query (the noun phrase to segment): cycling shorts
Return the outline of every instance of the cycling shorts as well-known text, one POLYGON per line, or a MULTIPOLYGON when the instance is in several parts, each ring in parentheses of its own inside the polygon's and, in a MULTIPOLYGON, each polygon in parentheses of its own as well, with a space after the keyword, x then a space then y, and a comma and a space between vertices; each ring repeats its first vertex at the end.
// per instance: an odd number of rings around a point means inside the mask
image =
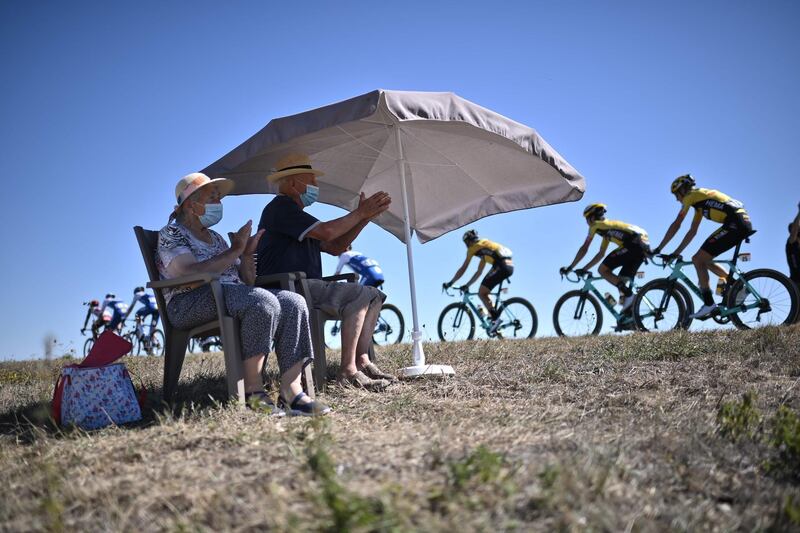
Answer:
POLYGON ((509 278, 513 274, 514 266, 506 263, 506 261, 501 259, 502 260, 496 260, 493 267, 483 279, 480 285, 490 290, 497 286, 502 281, 509 278))
POLYGON ((152 315, 153 321, 157 322, 159 318, 159 313, 156 308, 148 307, 142 307, 136 311, 136 316, 143 320, 149 315, 152 315))
POLYGON ((800 242, 794 243, 790 243, 787 239, 786 250, 786 255, 792 281, 800 287, 800 242))
POLYGON ((738 213, 728 217, 721 227, 711 234, 701 246, 700 250, 707 252, 710 256, 715 257, 731 249, 741 242, 753 233, 752 226, 748 215, 743 213, 738 213))
POLYGON ((620 247, 615 250, 606 256, 602 263, 604 265, 612 271, 617 268, 622 267, 618 275, 627 278, 633 278, 644 261, 649 249, 646 245, 640 245, 632 244, 632 245, 620 247))
POLYGON ((113 314, 110 322, 108 323, 107 328, 113 330, 122 322, 124 315, 116 306, 113 310, 113 314))

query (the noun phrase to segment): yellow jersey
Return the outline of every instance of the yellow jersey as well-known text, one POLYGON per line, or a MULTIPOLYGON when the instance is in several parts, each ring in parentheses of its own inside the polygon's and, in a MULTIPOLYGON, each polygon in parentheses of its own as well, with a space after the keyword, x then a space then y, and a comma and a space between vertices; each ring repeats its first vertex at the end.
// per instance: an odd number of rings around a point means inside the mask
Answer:
POLYGON ((499 244, 487 239, 480 239, 468 247, 467 252, 467 260, 474 256, 478 257, 482 260, 492 264, 496 261, 502 260, 511 259, 512 255, 511 250, 499 244))
POLYGON ((620 221, 603 219, 595 221, 590 225, 589 232, 589 238, 592 238, 596 233, 603 237, 604 241, 610 241, 621 247, 639 243, 644 244, 649 244, 649 238, 647 232, 643 229, 637 226, 620 221))
POLYGON ((747 214, 742 203, 718 191, 709 189, 697 188, 692 190, 683 198, 682 205, 681 214, 685 215, 690 208, 694 208, 696 213, 700 213, 706 218, 712 221, 720 223, 724 223, 729 216, 736 214, 747 214))

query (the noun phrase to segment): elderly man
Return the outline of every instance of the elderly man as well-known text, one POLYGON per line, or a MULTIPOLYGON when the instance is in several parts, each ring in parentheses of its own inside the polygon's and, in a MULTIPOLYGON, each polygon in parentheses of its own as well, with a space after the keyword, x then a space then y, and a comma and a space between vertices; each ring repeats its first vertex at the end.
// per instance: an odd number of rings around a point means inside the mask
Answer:
POLYGON ((316 178, 324 173, 313 168, 307 155, 290 154, 278 162, 276 171, 266 178, 278 186, 278 195, 264 208, 258 228, 265 231, 258 247, 258 275, 303 270, 307 275, 310 294, 314 306, 340 318, 342 322, 341 370, 338 379, 339 383, 376 391, 383 390, 395 377, 381 371, 368 357, 372 336, 385 295, 376 288, 352 283, 327 282, 322 280, 321 251, 337 256, 344 252, 368 222, 388 209, 391 199, 387 193, 379 192, 367 198, 362 192, 357 209, 344 216, 324 223, 303 210, 317 200, 318 189, 316 178))

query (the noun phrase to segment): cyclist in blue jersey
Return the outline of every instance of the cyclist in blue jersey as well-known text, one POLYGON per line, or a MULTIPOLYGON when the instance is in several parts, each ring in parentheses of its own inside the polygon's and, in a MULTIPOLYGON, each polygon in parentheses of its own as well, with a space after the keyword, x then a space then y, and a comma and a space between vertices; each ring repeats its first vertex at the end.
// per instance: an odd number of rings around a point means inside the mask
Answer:
POLYGON ((159 313, 155 297, 151 294, 147 294, 144 288, 140 286, 135 288, 133 292, 133 299, 126 312, 123 318, 124 322, 132 312, 137 302, 143 306, 137 310, 136 315, 143 324, 147 315, 151 316, 151 332, 155 329, 159 319, 159 313))
POLYGON ((84 334, 90 318, 93 314, 96 318, 91 325, 92 332, 95 337, 100 333, 100 328, 110 322, 111 318, 110 313, 104 313, 101 309, 99 300, 92 300, 84 304, 88 306, 87 312, 83 326, 80 331, 82 335, 84 334))
POLYGON ((348 246, 347 251, 339 255, 339 262, 335 274, 338 275, 346 265, 360 276, 359 284, 379 288, 384 282, 384 275, 377 261, 369 258, 359 252, 352 250, 352 246, 348 246))
POLYGON ((123 321, 123 317, 127 314, 128 306, 122 301, 117 299, 115 294, 108 293, 101 305, 99 313, 102 315, 108 307, 112 312, 112 320, 108 323, 107 328, 113 331, 119 332, 123 321))

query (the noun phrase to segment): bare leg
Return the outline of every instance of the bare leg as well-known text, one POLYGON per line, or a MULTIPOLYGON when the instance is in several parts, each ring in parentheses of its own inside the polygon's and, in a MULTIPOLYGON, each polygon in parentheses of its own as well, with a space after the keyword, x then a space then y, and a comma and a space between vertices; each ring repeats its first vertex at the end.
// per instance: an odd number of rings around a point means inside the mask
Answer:
POLYGON ((709 290, 709 276, 708 271, 713 259, 710 254, 700 249, 692 258, 692 261, 697 271, 699 288, 709 290))
POLYGON ((486 287, 482 285, 479 288, 478 295, 481 301, 484 305, 487 310, 490 314, 490 316, 494 316, 495 309, 491 301, 490 296, 491 290, 486 287))
MULTIPOLYGON (((614 286, 618 288, 621 278, 617 276, 605 265, 601 264, 598 268, 598 272, 601 276, 601 277, 614 286)), ((621 290, 619 292, 620 300, 624 299, 625 295, 621 290)))
POLYGON ((363 326, 356 345, 357 355, 357 367, 361 369, 370 362, 368 353, 373 341, 372 337, 375 329, 382 304, 381 300, 376 298, 366 310, 363 326))
POLYGON ((367 313, 367 309, 365 308, 345 318, 341 322, 341 337, 342 341, 341 358, 341 369, 340 371, 343 376, 353 376, 358 370, 356 363, 356 354, 358 341, 364 328, 365 320, 367 313))
POLYGON ((245 359, 243 363, 244 369, 244 378, 245 392, 247 393, 259 391, 263 390, 263 384, 261 376, 261 372, 265 359, 265 354, 258 354, 258 355, 245 359))
POLYGON ((712 262, 710 262, 708 266, 709 270, 710 270, 716 275, 723 278, 727 278, 729 273, 722 265, 712 262))
POLYGON ((299 393, 303 392, 301 382, 301 374, 304 362, 305 361, 299 361, 288 370, 281 375, 281 395, 287 402, 291 402, 299 393))

